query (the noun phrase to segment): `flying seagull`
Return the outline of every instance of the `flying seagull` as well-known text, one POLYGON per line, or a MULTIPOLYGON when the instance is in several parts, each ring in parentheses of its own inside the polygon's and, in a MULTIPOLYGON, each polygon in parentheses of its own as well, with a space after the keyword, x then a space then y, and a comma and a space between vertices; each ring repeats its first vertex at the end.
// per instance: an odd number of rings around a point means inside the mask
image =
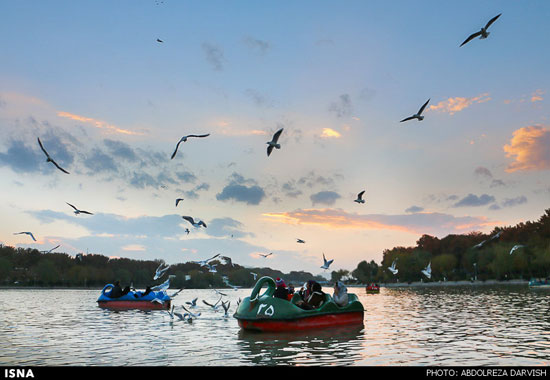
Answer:
POLYGON ((487 21, 489 22, 485 25, 486 26, 481 28, 481 30, 477 32, 470 35, 460 46, 460 47, 467 43, 473 39, 479 36, 480 39, 484 39, 487 38, 490 33, 487 30, 491 24, 499 18, 501 14, 500 14, 487 21))
POLYGON ((201 220, 197 220, 199 221, 195 222, 194 218, 190 216, 182 216, 182 218, 191 223, 195 228, 199 228, 203 225, 206 229, 207 225, 201 220))
POLYGON ((196 303, 198 299, 198 297, 195 298, 191 301, 186 301, 186 304, 190 305, 192 307, 196 307, 196 303))
POLYGON ((61 167, 52 159, 43 146, 39 138, 37 138, 39 143, 40 147, 46 156, 47 158, 46 162, 50 162, 54 164, 57 168, 67 174, 71 174, 70 173, 61 167))
POLYGON ((33 241, 37 241, 36 240, 34 236, 31 232, 20 232, 18 233, 13 233, 16 234, 26 234, 30 236, 33 240, 33 241))
POLYGON ((160 43, 163 43, 163 41, 157 38, 157 40, 156 41, 160 43))
POLYGON ((195 314, 191 312, 187 309, 186 310, 185 306, 181 305, 182 307, 187 313, 184 314, 184 318, 188 318, 187 319, 188 322, 192 322, 192 320, 196 318, 202 314, 200 312, 196 314, 195 314))
POLYGON ((156 280, 162 277, 166 271, 167 270, 169 269, 170 265, 168 265, 164 268, 162 268, 164 264, 162 261, 161 263, 157 269, 153 278, 153 280, 156 280))
POLYGON ((325 270, 329 268, 329 267, 332 263, 335 260, 333 259, 327 261, 323 252, 323 258, 324 262, 323 266, 320 267, 324 269, 325 269, 325 270))
POLYGON ((257 274, 253 272, 250 272, 252 275, 255 281, 257 278, 257 274))
POLYGON ((280 144, 278 144, 278 140, 284 128, 282 128, 276 132, 275 133, 272 138, 273 139, 265 144, 268 144, 267 151, 267 156, 269 157, 273 149, 273 148, 280 149, 280 144))
POLYGON ((206 266, 207 266, 209 270, 208 271, 212 273, 217 273, 217 271, 215 267, 218 265, 216 264, 211 264, 207 263, 206 266))
POLYGON ((525 245, 514 245, 510 251, 509 254, 511 255, 515 250, 525 247, 525 245))
POLYGON ((431 261, 427 266, 426 268, 425 268, 421 271, 426 277, 431 278, 431 261))
POLYGON ((185 231, 188 235, 190 232, 191 231, 187 228, 186 227, 185 231))
POLYGON ((216 289, 214 289, 215 292, 221 296, 226 296, 228 295, 224 293, 219 291, 216 289))
POLYGON ((181 289, 180 289, 174 293, 170 295, 167 295, 171 298, 173 298, 179 294, 183 289, 182 287, 181 289))
POLYGON ((86 211, 77 209, 75 206, 67 202, 66 203, 74 209, 74 214, 77 215, 81 213, 86 214, 93 215, 93 213, 86 211))
POLYGON ((419 110, 417 113, 400 121, 400 122, 409 121, 407 120, 417 119, 418 121, 422 121, 424 118, 424 116, 421 116, 422 113, 430 100, 430 99, 427 100, 419 110))
POLYGON ((186 142, 188 138, 193 137, 201 138, 209 136, 211 134, 204 134, 202 135, 191 135, 183 136, 179 141, 176 146, 175 150, 172 155, 171 158, 172 159, 175 157, 179 147, 180 143, 185 142, 186 142))
POLYGON ((220 299, 214 304, 213 305, 209 303, 204 300, 203 299, 203 303, 209 306, 215 311, 217 311, 220 306, 219 303, 221 301, 222 297, 220 297, 220 299))
POLYGON ((474 248, 480 248, 486 243, 497 238, 499 238, 502 233, 502 231, 499 231, 499 232, 491 237, 491 238, 484 240, 473 247, 474 248))
POLYGON ((48 251, 40 251, 43 253, 47 254, 52 252, 56 249, 60 247, 60 245, 57 245, 57 246, 53 248, 48 251))
POLYGON ((358 199, 354 200, 354 202, 361 203, 365 203, 365 200, 362 198, 364 193, 365 193, 365 190, 361 191, 357 196, 357 198, 358 199))
POLYGON ((227 318, 229 316, 228 312, 230 305, 230 301, 228 301, 226 305, 226 303, 222 302, 222 306, 224 310, 224 316, 222 317, 227 318))
POLYGON ((398 272, 398 269, 396 269, 396 264, 397 258, 396 261, 395 259, 390 267, 388 267, 388 270, 394 274, 395 276, 398 272))
POLYGON ((297 243, 301 243, 305 244, 306 242, 303 240, 299 238, 297 238, 297 243))
POLYGON ((176 207, 177 207, 180 201, 185 200, 182 198, 177 198, 176 201, 176 207))
POLYGON ((265 258, 273 254, 272 252, 268 254, 260 254, 262 253, 258 254, 262 256, 265 258))
POLYGON ((216 255, 208 259, 200 261, 190 261, 193 263, 199 264, 201 266, 205 266, 209 263, 208 262, 219 256, 221 254, 216 254, 216 255))

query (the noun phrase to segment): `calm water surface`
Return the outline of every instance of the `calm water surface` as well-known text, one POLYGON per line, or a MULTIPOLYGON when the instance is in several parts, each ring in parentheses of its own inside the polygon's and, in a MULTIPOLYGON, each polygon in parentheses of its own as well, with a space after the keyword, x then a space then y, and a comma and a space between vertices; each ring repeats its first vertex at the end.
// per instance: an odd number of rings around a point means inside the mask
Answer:
MULTIPOLYGON (((381 289, 380 294, 366 295, 364 288, 351 288, 350 292, 357 293, 365 308, 364 326, 298 333, 253 333, 242 331, 233 317, 224 319, 221 312, 213 311, 201 301, 215 303, 219 298, 213 290, 184 290, 172 301, 177 308, 196 297, 200 297, 195 311, 203 314, 192 323, 171 320, 165 311, 113 311, 99 308, 96 302, 100 290, 0 290, 0 365, 69 366, 90 365, 115 366, 131 365, 162 366, 312 365, 471 366, 526 366, 550 364, 550 290, 534 290, 522 285, 498 286, 381 289)), ((235 311, 237 299, 250 296, 250 289, 224 290, 231 302, 230 315, 235 311)))

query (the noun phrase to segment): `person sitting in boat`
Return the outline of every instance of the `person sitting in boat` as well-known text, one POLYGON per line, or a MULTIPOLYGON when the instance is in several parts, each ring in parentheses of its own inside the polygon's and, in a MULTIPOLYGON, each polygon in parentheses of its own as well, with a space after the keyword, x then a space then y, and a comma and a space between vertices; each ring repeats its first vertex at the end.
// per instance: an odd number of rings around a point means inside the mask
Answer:
POLYGON ((139 291, 135 292, 134 296, 135 298, 139 298, 145 296, 151 292, 152 291, 150 286, 147 286, 145 291, 143 292, 139 291))
POLYGON ((274 297, 282 299, 288 300, 289 291, 288 290, 285 283, 282 279, 277 277, 276 280, 276 289, 273 295, 274 297))
POLYGON ((348 297, 347 288, 342 282, 338 281, 337 281, 334 286, 334 290, 333 299, 336 304, 341 307, 345 307, 348 303, 348 297))
POLYGON ((312 281, 311 289, 311 293, 304 302, 303 299, 295 304, 304 309, 309 310, 318 308, 324 303, 325 299, 325 294, 322 290, 322 288, 320 284, 314 281, 312 281))
POLYGON ((290 301, 294 295, 295 291, 294 286, 291 284, 289 284, 288 289, 288 294, 287 299, 290 301))
POLYGON ((304 301, 310 296, 312 286, 315 281, 311 280, 309 280, 303 285, 299 292, 299 294, 304 301))
POLYGON ((119 298, 127 294, 130 290, 130 286, 127 286, 123 289, 121 288, 119 279, 115 281, 114 285, 111 291, 108 296, 111 298, 119 298))

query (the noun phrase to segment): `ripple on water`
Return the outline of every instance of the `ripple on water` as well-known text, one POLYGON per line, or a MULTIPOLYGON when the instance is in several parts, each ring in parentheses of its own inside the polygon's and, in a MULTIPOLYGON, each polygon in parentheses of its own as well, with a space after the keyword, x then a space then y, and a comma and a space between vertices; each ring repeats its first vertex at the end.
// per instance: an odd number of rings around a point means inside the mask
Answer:
MULTIPOLYGON (((260 334, 242 331, 233 318, 225 319, 205 306, 196 307, 203 314, 191 324, 171 320, 165 311, 112 311, 99 308, 96 302, 99 290, 0 290, 0 365, 100 365, 104 366, 139 365, 153 366, 160 365, 232 366, 245 365, 550 365, 550 319, 548 311, 550 292, 531 291, 527 286, 497 286, 467 287, 382 289, 379 295, 366 295, 363 288, 350 288, 350 292, 357 293, 366 310, 363 327, 314 330, 297 333, 260 334)), ((194 297, 209 300, 214 297, 213 290, 185 290, 173 301, 177 308, 194 297)), ((250 294, 250 288, 228 293, 232 304, 250 294)))

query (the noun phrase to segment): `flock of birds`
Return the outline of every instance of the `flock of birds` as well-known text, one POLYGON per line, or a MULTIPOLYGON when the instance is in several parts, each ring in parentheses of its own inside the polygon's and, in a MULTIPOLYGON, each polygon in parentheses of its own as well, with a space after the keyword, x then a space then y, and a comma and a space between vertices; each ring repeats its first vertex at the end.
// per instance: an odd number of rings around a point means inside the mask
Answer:
MULTIPOLYGON (((486 25, 476 32, 471 34, 460 46, 464 45, 476 38, 485 39, 489 36, 488 28, 501 16, 501 13, 488 21, 486 25)), ((280 128, 273 135, 271 140, 267 142, 267 157, 271 155, 274 149, 280 150, 281 146, 279 140, 283 132, 284 128, 280 128)), ((175 159, 181 144, 186 142, 191 138, 205 138, 211 135, 209 134, 191 134, 184 136, 178 141, 170 159, 175 159)), ((46 161, 54 165, 57 169, 66 174, 71 174, 59 165, 50 155, 47 151, 39 138, 37 138, 40 148, 46 157, 46 161)), ((415 119, 421 122, 424 118, 423 113, 430 100, 429 98, 420 108, 417 113, 403 119, 399 122, 404 122, 415 119)), ((195 228, 207 228, 206 222, 191 216, 182 216, 182 218, 188 222, 195 228)), ((211 258, 200 261, 194 261, 195 263, 208 268, 210 272, 216 273, 215 264, 208 263, 220 255, 219 254, 211 258)), ((365 189, 357 194, 357 198, 353 201, 361 205, 365 203, 364 195, 365 189)), ((73 208, 75 215, 84 214, 93 215, 93 213, 79 209, 73 205, 67 202, 68 205, 73 208)), ((322 269, 328 270, 334 259, 327 260, 323 252, 323 262, 322 269)), ((421 271, 426 277, 431 278, 431 262, 421 271)), ((395 275, 399 272, 396 267, 396 260, 388 269, 395 275)), ((155 279, 159 278, 169 267, 159 269, 155 275, 155 279)), ((32 233, 28 232, 19 232, 13 234, 28 234, 34 242, 36 239, 32 233)), ((523 247, 521 244, 513 247, 509 254, 518 249, 523 247)), ((473 248, 481 248, 487 241, 483 241, 473 248)), ((176 198, 176 208, 180 202, 184 200, 183 198, 176 198)), ((298 238, 297 243, 306 244, 303 239, 298 238)), ((499 237, 500 233, 487 240, 489 241, 499 237)), ((273 254, 259 254, 265 258, 273 254)), ((165 43, 159 37, 156 42, 165 43)), ((191 231, 186 227, 185 231, 188 235, 191 231)), ((59 247, 56 247, 46 252, 51 252, 59 247)), ((172 309, 172 317, 177 314, 172 309)), ((253 273, 255 279, 257 275, 253 273)))
MULTIPOLYGON (((184 312, 183 314, 175 310, 175 305, 172 305, 171 310, 164 310, 168 315, 172 321, 176 319, 190 323, 194 320, 201 316, 202 312, 193 312, 188 310, 197 308, 198 297, 196 297, 190 301, 186 301, 184 305, 180 305, 184 312)), ((231 303, 230 301, 224 301, 223 298, 226 294, 214 289, 214 290, 220 297, 216 303, 210 303, 203 299, 203 303, 211 308, 215 313, 221 308, 224 312, 222 318, 226 319, 230 316, 229 311, 231 303)), ((161 262, 154 274, 153 280, 157 280, 161 278, 171 266, 161 262)), ((166 281, 159 285, 152 287, 151 290, 156 291, 166 291, 170 285, 170 279, 174 277, 174 275, 170 275, 166 281)), ((215 259, 220 255, 218 254, 208 259, 194 262, 202 266, 208 266, 210 261, 215 259)), ((149 302, 155 303, 164 304, 164 300, 157 298, 155 298, 149 302)), ((180 289, 169 296, 172 301, 183 289, 180 289)), ((230 285, 227 281, 227 284, 237 290, 237 287, 230 285)), ((240 304, 241 298, 236 304, 240 304)))

